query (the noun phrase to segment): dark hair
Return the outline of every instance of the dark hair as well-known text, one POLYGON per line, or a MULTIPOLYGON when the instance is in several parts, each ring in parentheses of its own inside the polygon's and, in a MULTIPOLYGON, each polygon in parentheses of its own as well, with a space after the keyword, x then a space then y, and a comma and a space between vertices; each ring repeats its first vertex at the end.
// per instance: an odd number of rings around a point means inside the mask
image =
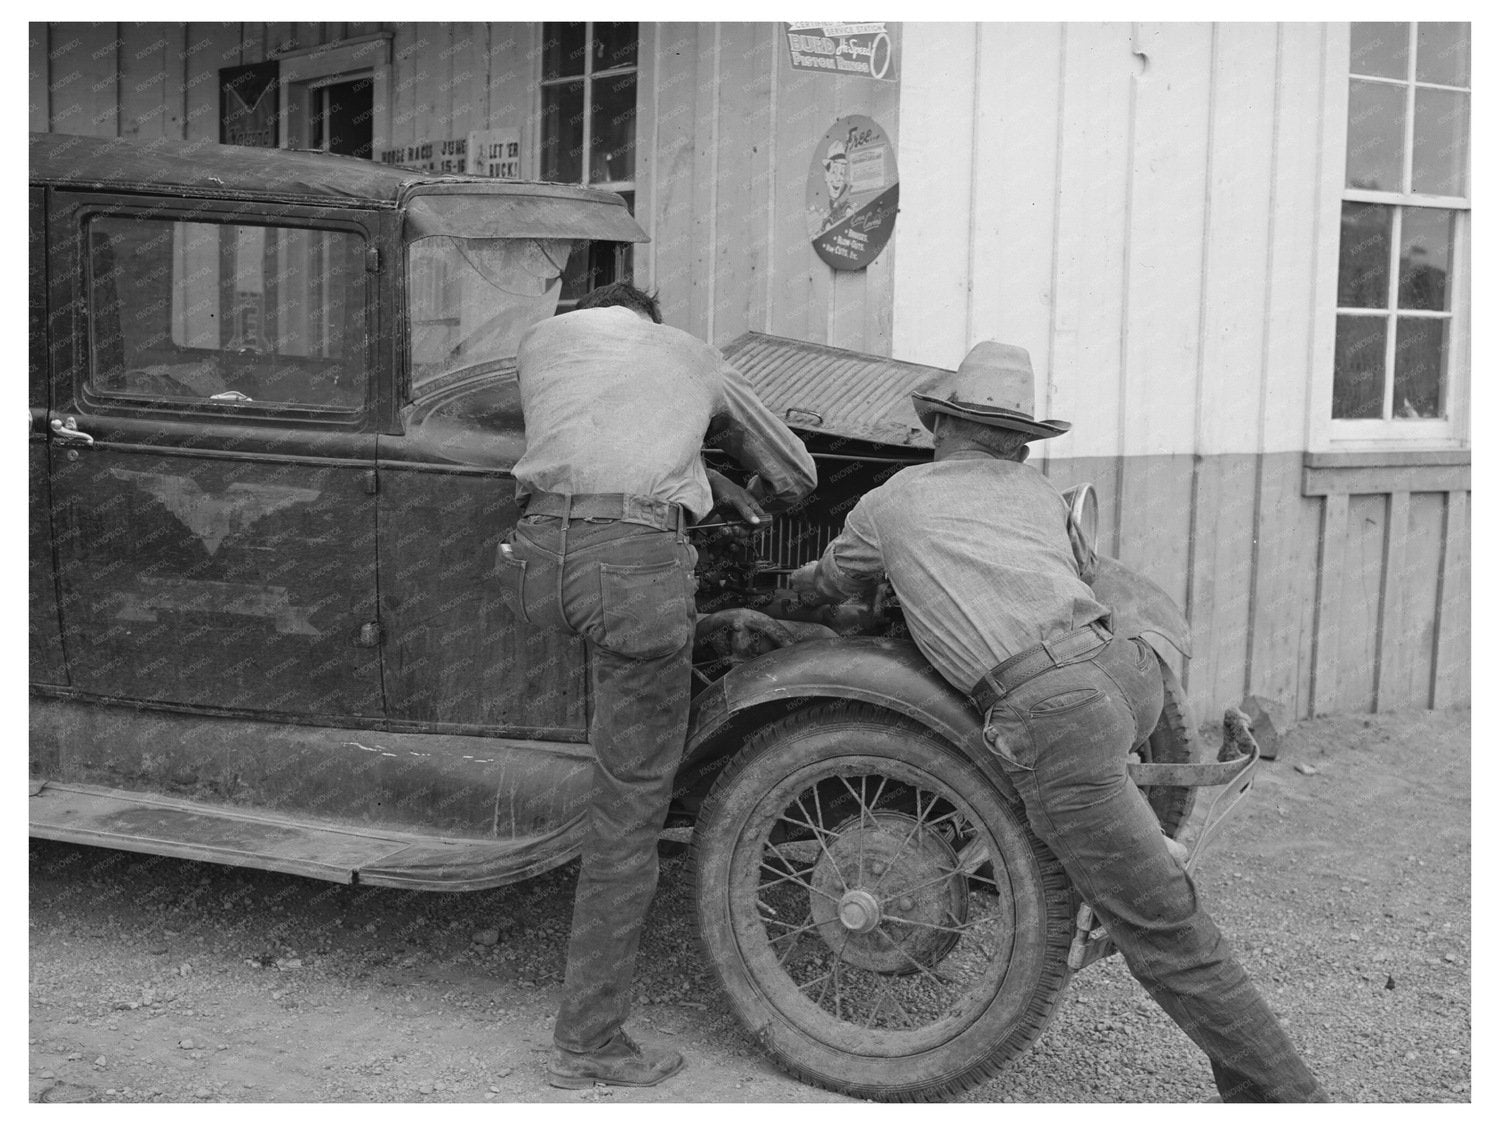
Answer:
POLYGON ((662 324, 662 318, 656 293, 649 294, 625 282, 615 282, 590 291, 575 306, 576 310, 619 306, 627 308, 647 316, 656 324, 662 324))

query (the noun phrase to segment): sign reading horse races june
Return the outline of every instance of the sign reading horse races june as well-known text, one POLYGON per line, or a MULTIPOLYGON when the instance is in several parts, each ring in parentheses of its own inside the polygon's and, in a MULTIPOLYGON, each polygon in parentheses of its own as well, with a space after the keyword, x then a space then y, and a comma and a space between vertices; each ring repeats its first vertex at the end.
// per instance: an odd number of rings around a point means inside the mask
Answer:
POLYGON ((471 131, 466 137, 441 140, 429 140, 379 151, 378 162, 415 170, 438 173, 464 173, 502 179, 521 179, 519 130, 514 128, 471 131))
POLYGON ((785 25, 791 65, 796 69, 821 71, 829 73, 856 75, 893 82, 897 77, 895 50, 885 22, 840 23, 789 23, 785 25))

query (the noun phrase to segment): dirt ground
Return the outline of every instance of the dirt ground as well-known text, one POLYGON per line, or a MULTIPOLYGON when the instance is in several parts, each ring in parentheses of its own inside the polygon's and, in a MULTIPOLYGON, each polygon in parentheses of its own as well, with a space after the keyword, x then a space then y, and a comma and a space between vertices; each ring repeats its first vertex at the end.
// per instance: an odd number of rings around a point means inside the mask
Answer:
MULTIPOLYGON (((288 876, 34 841, 30 852, 30 1101, 159 1102, 808 1102, 849 1100, 796 1083, 767 1064, 727 1010, 695 941, 686 856, 668 856, 643 949, 633 1030, 683 1049, 689 1069, 657 1089, 559 1091, 543 1079, 570 918, 572 867, 514 887, 467 895, 440 895, 328 884, 288 876)), ((1468 1101, 1470 1096, 1470 724, 1467 710, 1329 719, 1299 724, 1200 870, 1199 891, 1320 1077, 1339 1101, 1468 1101)), ((1200 1101, 1214 1094, 1208 1066, 1113 957, 1079 974, 1045 1038, 998 1077, 967 1093, 964 1101, 1200 1101)))

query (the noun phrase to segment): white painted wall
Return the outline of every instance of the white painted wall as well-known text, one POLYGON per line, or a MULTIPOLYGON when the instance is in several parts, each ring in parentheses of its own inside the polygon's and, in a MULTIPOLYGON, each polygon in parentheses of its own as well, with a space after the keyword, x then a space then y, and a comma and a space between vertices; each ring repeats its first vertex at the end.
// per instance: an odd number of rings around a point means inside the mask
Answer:
POLYGON ((1028 347, 1038 374, 1038 413, 1075 422, 1073 433, 1048 443, 1049 457, 1293 451, 1308 448, 1308 419, 1319 366, 1331 362, 1332 305, 1343 134, 1327 105, 1330 28, 1321 24, 911 24, 906 25, 901 104, 902 211, 894 285, 893 355, 953 367, 974 342, 995 337, 1028 347))

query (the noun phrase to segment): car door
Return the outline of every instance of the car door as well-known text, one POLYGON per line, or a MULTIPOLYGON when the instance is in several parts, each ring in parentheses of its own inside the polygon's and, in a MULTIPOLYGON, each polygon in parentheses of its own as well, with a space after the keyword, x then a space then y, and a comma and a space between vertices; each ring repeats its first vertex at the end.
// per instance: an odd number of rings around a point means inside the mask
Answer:
POLYGON ((375 222, 355 210, 122 196, 55 190, 48 217, 53 307, 70 310, 54 360, 49 480, 58 572, 62 639, 71 689, 88 695, 233 712, 268 712, 310 718, 380 717, 382 709, 376 606, 374 458, 377 291, 371 272, 375 222))

